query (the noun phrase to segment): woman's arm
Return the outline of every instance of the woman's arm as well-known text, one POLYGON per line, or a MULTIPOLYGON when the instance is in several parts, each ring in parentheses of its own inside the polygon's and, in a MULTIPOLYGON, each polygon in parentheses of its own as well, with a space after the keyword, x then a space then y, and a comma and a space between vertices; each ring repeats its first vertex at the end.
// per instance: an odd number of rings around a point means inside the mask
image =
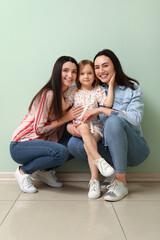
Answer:
POLYGON ((59 119, 57 120, 52 121, 51 124, 51 128, 54 129, 61 126, 66 123, 70 121, 71 121, 79 116, 80 116, 81 112, 82 114, 83 108, 82 106, 76 106, 78 107, 73 107, 64 115, 59 119))
POLYGON ((58 120, 55 120, 51 122, 48 121, 50 112, 53 105, 53 93, 51 90, 47 91, 45 90, 42 94, 40 102, 35 104, 34 108, 36 112, 35 114, 34 129, 36 134, 39 135, 50 132, 52 130, 63 125, 65 123, 72 120, 76 117, 80 115, 83 110, 83 107, 79 106, 77 107, 73 107, 64 115, 58 120))
POLYGON ((100 108, 91 109, 93 110, 88 110, 82 117, 82 121, 86 122, 88 120, 96 116, 97 116, 102 113, 103 114, 107 116, 108 117, 110 116, 111 112, 117 112, 122 114, 123 116, 124 114, 124 113, 120 111, 117 110, 104 107, 98 107, 100 108))

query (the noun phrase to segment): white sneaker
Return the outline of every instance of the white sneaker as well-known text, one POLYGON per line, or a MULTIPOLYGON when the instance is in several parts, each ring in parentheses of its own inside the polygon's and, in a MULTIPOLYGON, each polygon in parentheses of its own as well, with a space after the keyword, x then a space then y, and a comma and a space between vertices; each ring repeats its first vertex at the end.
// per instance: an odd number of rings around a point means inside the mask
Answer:
POLYGON ((20 173, 19 168, 19 166, 14 174, 18 184, 19 184, 19 186, 21 190, 22 191, 26 193, 34 193, 38 191, 34 186, 32 183, 32 179, 30 175, 28 174, 24 174, 24 175, 20 173))
POLYGON ((33 174, 33 178, 41 181, 52 187, 54 187, 58 188, 63 186, 62 182, 58 182, 56 177, 55 175, 55 171, 53 170, 48 171, 44 172, 43 172, 39 170, 37 171, 33 174))
POLYGON ((106 193, 104 197, 105 200, 110 201, 116 201, 120 200, 125 197, 128 193, 128 189, 127 184, 123 184, 122 182, 117 179, 113 180, 111 184, 108 187, 109 190, 106 193))
POLYGON ((99 198, 101 193, 100 188, 100 182, 98 180, 94 179, 90 179, 89 186, 88 198, 93 199, 99 198))
POLYGON ((101 190, 104 191, 108 191, 108 187, 107 189, 108 185, 112 184, 111 183, 115 178, 115 174, 114 174, 110 176, 105 178, 103 182, 101 184, 101 190))
POLYGON ((114 169, 104 160, 106 159, 100 158, 95 160, 94 159, 94 164, 96 165, 100 172, 103 176, 108 177, 114 174, 114 169))

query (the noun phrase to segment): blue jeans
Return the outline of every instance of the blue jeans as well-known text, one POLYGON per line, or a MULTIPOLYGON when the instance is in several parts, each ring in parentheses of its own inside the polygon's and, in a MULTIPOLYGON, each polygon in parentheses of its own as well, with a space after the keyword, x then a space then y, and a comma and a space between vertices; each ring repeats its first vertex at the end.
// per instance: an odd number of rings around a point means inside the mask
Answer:
POLYGON ((64 139, 62 136, 61 142, 57 143, 55 142, 39 140, 31 141, 15 142, 11 142, 10 147, 10 153, 13 160, 19 164, 23 164, 21 168, 23 172, 27 174, 31 174, 36 171, 42 169, 46 170, 50 170, 55 168, 61 165, 69 159, 73 158, 72 157, 69 153, 69 152, 66 146, 69 138, 65 136, 64 135, 64 139))
MULTIPOLYGON (((126 173, 127 169, 127 166, 136 166, 143 162, 146 159, 150 152, 149 148, 144 138, 139 136, 125 119, 119 117, 115 115, 113 115, 108 118, 104 127, 104 138, 107 139, 108 144, 109 145, 105 147, 100 141, 98 144, 98 150, 101 156, 106 159, 107 162, 113 164, 116 173, 126 173)), ((74 137, 71 137, 68 143, 68 148, 70 153, 76 158, 82 161, 87 162, 87 156, 85 152, 84 145, 82 139, 74 137)))

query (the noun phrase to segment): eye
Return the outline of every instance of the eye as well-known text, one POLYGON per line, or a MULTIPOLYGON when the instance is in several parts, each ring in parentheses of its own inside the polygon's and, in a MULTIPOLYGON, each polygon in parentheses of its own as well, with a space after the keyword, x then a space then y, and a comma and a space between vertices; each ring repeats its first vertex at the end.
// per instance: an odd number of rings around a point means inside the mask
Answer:
POLYGON ((68 72, 68 70, 67 69, 63 69, 63 72, 68 72))
POLYGON ((106 64, 102 66, 107 67, 109 66, 106 64))
POLYGON ((82 73, 81 71, 80 75, 84 75, 83 71, 82 73))
POLYGON ((75 70, 71 73, 76 74, 77 74, 77 71, 75 70))
POLYGON ((93 69, 99 69, 99 66, 97 66, 93 69))

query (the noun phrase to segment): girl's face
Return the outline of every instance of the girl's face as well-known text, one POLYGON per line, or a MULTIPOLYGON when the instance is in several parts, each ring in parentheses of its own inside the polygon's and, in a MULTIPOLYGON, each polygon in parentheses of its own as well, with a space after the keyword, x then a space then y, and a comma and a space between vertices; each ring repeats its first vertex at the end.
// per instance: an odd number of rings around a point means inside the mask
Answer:
POLYGON ((104 84, 105 82, 108 86, 108 84, 111 79, 111 78, 115 71, 114 66, 110 58, 104 55, 97 57, 95 60, 94 66, 95 70, 95 74, 99 80, 101 80, 104 84))
POLYGON ((62 85, 62 91, 65 91, 74 81, 75 83, 75 81, 77 77, 77 68, 76 64, 68 61, 69 62, 64 63, 62 67, 61 77, 62 85))
POLYGON ((81 84, 81 90, 89 90, 93 89, 92 83, 93 83, 95 79, 94 70, 90 65, 91 64, 87 64, 82 68, 80 70, 79 75, 79 79, 78 79, 81 84))

